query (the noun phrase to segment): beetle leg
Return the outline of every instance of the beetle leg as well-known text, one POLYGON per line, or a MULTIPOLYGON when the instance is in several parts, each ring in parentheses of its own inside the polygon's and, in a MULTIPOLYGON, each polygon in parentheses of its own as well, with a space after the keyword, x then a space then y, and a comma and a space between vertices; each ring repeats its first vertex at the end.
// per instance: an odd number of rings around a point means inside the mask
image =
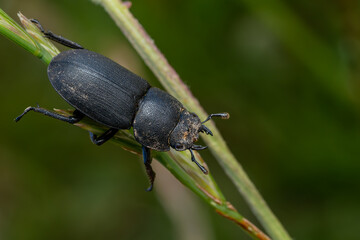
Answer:
POLYGON ((119 130, 119 129, 110 128, 101 135, 99 137, 94 134, 91 132, 89 132, 91 141, 95 144, 99 146, 103 144, 114 136, 119 130))
POLYGON ((148 147, 142 146, 142 150, 144 163, 145 164, 146 172, 148 176, 150 182, 150 186, 148 187, 146 191, 151 191, 153 187, 153 184, 155 179, 155 175, 156 175, 151 166, 152 159, 151 156, 150 150, 148 147))
POLYGON ((191 157, 192 161, 196 163, 196 164, 204 174, 208 174, 208 172, 206 168, 204 167, 198 162, 196 160, 192 150, 190 148, 189 150, 191 154, 191 157))
POLYGON ((195 145, 191 146, 191 149, 194 150, 203 150, 207 148, 207 146, 198 145, 195 145))
POLYGON ((85 116, 80 111, 76 110, 74 111, 72 116, 64 116, 47 110, 39 107, 27 107, 22 114, 15 118, 15 122, 16 122, 20 121, 22 117, 26 114, 31 111, 37 112, 56 119, 67 122, 73 124, 78 122, 85 116))
POLYGON ((31 22, 35 24, 44 35, 47 38, 65 46, 75 49, 84 49, 82 46, 72 41, 61 36, 55 34, 50 31, 45 31, 38 20, 34 19, 30 19, 31 22))

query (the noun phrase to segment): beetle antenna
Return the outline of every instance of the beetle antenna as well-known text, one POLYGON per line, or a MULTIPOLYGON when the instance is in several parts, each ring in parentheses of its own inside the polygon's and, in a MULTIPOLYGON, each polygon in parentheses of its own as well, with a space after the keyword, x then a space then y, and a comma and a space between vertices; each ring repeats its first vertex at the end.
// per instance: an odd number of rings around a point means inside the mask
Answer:
POLYGON ((208 135, 214 136, 213 135, 213 134, 210 129, 205 126, 206 125, 201 125, 200 129, 199 127, 199 132, 206 133, 208 135))
POLYGON ((206 168, 204 167, 198 162, 196 160, 192 150, 190 148, 189 150, 191 154, 191 160, 196 163, 196 164, 204 174, 208 174, 208 172, 206 168))
POLYGON ((229 113, 216 113, 214 114, 210 114, 205 121, 202 122, 202 124, 210 120, 211 118, 216 117, 220 117, 222 119, 229 119, 230 116, 229 113))

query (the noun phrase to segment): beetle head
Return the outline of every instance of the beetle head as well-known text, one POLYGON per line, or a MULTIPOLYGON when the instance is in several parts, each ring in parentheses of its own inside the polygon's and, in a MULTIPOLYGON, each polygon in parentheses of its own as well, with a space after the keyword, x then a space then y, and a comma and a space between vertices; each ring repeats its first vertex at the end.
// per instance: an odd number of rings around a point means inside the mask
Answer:
POLYGON ((223 119, 227 119, 231 116, 227 113, 222 113, 210 114, 205 121, 201 122, 199 118, 196 114, 188 112, 187 110, 183 110, 181 113, 179 122, 178 123, 170 135, 170 146, 178 151, 183 151, 188 149, 191 150, 202 150, 207 148, 199 145, 193 145, 198 140, 200 132, 209 135, 214 136, 210 129, 203 124, 208 121, 214 117, 219 117, 223 119))
POLYGON ((188 112, 187 110, 183 110, 180 116, 180 120, 170 135, 170 146, 176 150, 179 151, 189 150, 191 154, 191 158, 203 172, 205 174, 209 173, 202 165, 197 162, 192 151, 193 150, 202 150, 208 148, 205 146, 197 145, 193 144, 198 140, 200 132, 209 135, 213 135, 211 131, 203 124, 209 120, 213 117, 219 117, 223 119, 229 119, 229 113, 223 113, 211 114, 205 121, 201 122, 199 118, 196 114, 188 112))
POLYGON ((202 126, 201 122, 199 118, 196 114, 188 112, 187 110, 183 110, 180 116, 179 122, 178 123, 170 135, 170 146, 176 150, 179 151, 183 151, 189 149, 191 149, 195 142, 198 140, 199 136, 199 130, 202 126))

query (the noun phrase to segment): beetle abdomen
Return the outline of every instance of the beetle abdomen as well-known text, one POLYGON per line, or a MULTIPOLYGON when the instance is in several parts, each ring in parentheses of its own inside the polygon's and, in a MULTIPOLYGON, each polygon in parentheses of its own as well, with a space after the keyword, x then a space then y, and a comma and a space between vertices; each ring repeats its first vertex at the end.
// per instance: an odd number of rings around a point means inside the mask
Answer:
POLYGON ((170 134, 178 123, 183 106, 179 101, 167 93, 157 88, 151 87, 140 103, 138 111, 136 114, 133 125, 135 139, 144 146, 160 151, 166 151, 170 150, 169 139, 170 134))
POLYGON ((140 100, 146 93, 151 86, 145 80, 109 59, 97 53, 82 49, 76 49, 63 52, 53 58, 48 68, 48 76, 55 90, 71 105, 87 116, 98 122, 113 128, 122 129, 126 129, 131 127, 140 100))

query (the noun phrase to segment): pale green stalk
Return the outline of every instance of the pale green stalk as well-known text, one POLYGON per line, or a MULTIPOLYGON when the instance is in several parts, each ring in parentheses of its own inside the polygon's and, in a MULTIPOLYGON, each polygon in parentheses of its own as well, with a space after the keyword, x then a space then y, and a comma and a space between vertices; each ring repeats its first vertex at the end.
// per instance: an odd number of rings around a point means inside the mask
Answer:
POLYGON ((0 33, 13 41, 40 59, 45 63, 48 64, 55 55, 59 53, 59 52, 47 39, 43 38, 39 32, 36 28, 30 21, 26 21, 23 15, 20 12, 18 15, 23 25, 28 26, 29 31, 26 31, 20 26, 12 19, 0 8, 0 33))

